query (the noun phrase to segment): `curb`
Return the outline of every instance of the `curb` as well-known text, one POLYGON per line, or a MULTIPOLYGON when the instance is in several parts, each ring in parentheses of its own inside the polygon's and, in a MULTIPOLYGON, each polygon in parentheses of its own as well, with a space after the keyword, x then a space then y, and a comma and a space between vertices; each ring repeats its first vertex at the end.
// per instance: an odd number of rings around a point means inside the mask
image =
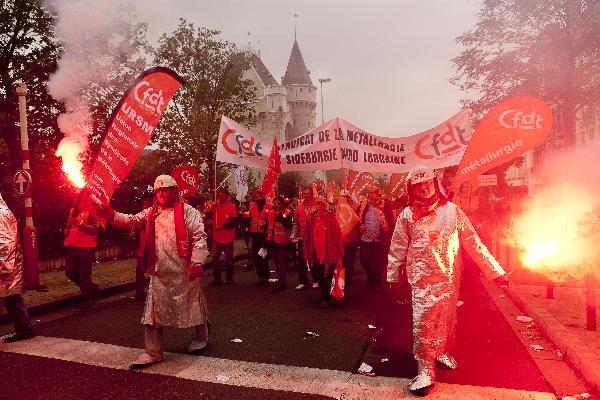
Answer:
POLYGON ((518 294, 509 287, 505 291, 511 300, 529 316, 533 318, 535 322, 549 339, 550 339, 563 355, 564 359, 570 364, 573 369, 580 373, 585 381, 592 386, 595 391, 600 391, 600 375, 598 371, 600 364, 598 357, 588 355, 588 346, 583 342, 576 338, 569 338, 569 331, 549 312, 529 304, 518 294))
MULTIPOLYGON (((58 310, 62 308, 75 306, 80 300, 81 296, 79 294, 63 298, 46 303, 36 305, 28 308, 29 316, 34 316, 58 310)), ((97 297, 106 297, 135 289, 135 282, 128 282, 101 289, 97 292, 97 297)), ((11 322, 6 312, 0 315, 0 324, 3 324, 11 322)), ((247 253, 239 254, 233 257, 233 262, 239 261, 244 259, 247 257, 247 253)))

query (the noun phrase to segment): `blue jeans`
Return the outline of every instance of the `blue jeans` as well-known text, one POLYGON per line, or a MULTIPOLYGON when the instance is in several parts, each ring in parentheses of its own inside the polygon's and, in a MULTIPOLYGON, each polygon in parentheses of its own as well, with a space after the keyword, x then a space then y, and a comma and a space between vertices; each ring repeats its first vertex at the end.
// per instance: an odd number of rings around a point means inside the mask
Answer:
POLYGON ((21 295, 17 294, 6 297, 0 297, 0 314, 5 307, 8 314, 14 324, 16 333, 29 332, 33 327, 29 314, 21 295))

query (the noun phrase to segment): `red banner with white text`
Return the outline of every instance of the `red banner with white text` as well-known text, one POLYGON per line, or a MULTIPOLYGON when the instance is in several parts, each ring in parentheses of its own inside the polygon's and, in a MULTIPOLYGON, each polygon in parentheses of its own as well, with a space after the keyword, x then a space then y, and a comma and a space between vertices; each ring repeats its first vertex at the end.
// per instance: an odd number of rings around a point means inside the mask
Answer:
POLYGON ((497 105, 479 122, 472 139, 459 166, 452 187, 457 188, 465 181, 475 181, 478 176, 495 167, 511 160, 543 143, 552 127, 552 112, 543 101, 533 97, 523 96, 510 99, 497 105))
POLYGON ((155 67, 144 72, 126 93, 113 112, 107 126, 100 150, 87 179, 87 183, 84 189, 90 192, 104 204, 108 204, 115 190, 128 174, 137 160, 139 156, 150 140, 163 113, 174 94, 184 83, 183 79, 170 69, 162 67, 155 67))

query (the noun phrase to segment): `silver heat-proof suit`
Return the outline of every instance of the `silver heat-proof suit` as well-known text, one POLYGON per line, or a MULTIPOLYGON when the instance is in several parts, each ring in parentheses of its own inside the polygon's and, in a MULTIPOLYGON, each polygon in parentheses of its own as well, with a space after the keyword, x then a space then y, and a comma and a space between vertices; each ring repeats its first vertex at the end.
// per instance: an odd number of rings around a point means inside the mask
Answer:
POLYGON ((456 313, 462 264, 459 250, 461 246, 465 249, 489 280, 491 280, 506 273, 483 244, 466 215, 454 203, 446 202, 420 218, 414 218, 412 207, 406 207, 399 216, 395 228, 388 257, 387 282, 398 282, 402 269, 406 270, 407 277, 412 289, 413 329, 414 340, 413 351, 420 373, 428 374, 434 380, 434 360, 452 349, 456 322, 456 313))

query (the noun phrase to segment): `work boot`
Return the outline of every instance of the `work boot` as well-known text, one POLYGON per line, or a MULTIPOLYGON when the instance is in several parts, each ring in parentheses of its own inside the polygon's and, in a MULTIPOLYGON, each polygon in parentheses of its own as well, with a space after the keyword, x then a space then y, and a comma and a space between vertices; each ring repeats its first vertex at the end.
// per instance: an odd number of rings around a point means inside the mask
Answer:
POLYGON ((164 357, 156 357, 151 355, 147 353, 143 353, 130 365, 130 369, 142 369, 159 362, 163 361, 164 357))
POLYGON ((6 343, 11 343, 15 342, 32 338, 36 336, 36 332, 34 328, 32 327, 26 331, 16 332, 4 338, 3 342, 6 343))
POLYGON ((436 362, 438 366, 439 367, 443 369, 454 370, 458 367, 458 364, 456 360, 448 353, 444 353, 446 354, 441 355, 436 358, 436 362))
POLYGON ((424 364, 419 363, 419 372, 417 376, 411 380, 409 386, 409 390, 414 394, 419 396, 423 396, 427 395, 434 384, 435 380, 435 370, 433 367, 433 363, 422 363, 424 364))
POLYGON ((209 334, 210 322, 207 320, 203 325, 195 326, 196 336, 191 342, 188 348, 188 353, 191 354, 197 355, 203 350, 207 347, 209 334))

